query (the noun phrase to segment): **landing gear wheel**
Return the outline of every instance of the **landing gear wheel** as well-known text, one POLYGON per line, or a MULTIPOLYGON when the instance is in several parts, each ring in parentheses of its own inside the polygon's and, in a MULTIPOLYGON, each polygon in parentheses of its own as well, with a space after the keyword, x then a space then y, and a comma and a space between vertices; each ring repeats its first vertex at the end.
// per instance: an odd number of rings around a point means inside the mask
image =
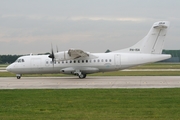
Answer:
POLYGON ((80 79, 86 78, 86 74, 82 74, 82 72, 79 76, 80 79))
POLYGON ((16 76, 18 80, 19 79, 21 78, 21 74, 17 74, 16 76))

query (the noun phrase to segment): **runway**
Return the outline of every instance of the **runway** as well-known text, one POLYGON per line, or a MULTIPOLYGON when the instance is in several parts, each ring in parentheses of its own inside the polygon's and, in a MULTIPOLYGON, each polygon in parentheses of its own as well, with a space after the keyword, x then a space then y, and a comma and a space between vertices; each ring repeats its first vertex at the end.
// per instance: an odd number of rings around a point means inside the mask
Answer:
POLYGON ((75 76, 71 77, 22 77, 21 79, 17 79, 14 77, 0 77, 0 89, 70 89, 89 88, 180 88, 180 76, 117 76, 99 77, 95 77, 89 76, 88 75, 86 79, 80 79, 75 76))

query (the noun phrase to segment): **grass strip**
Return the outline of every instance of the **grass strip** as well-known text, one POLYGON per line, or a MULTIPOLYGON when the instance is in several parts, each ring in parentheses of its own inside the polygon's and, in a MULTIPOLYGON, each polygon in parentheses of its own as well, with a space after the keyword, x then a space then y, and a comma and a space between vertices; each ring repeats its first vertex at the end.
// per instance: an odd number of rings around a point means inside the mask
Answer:
POLYGON ((5 120, 16 120, 25 119, 29 120, 34 119, 50 119, 57 120, 61 119, 76 120, 86 120, 90 119, 97 120, 107 120, 114 119, 112 120, 127 119, 133 120, 148 119, 166 120, 173 119, 180 119, 180 89, 65 89, 53 90, 52 88, 47 90, 1 90, 0 93, 0 119, 5 120))
POLYGON ((178 63, 153 63, 149 64, 146 64, 138 66, 131 68, 132 69, 180 69, 180 64, 178 63))
POLYGON ((111 72, 99 73, 91 74, 91 76, 180 76, 180 72, 178 71, 113 71, 115 72, 111 72))

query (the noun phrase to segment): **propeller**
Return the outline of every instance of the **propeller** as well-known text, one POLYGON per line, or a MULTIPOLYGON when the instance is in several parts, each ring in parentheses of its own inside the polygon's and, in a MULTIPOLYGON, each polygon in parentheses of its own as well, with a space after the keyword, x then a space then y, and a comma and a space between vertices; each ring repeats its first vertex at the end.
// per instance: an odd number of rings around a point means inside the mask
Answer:
POLYGON ((56 49, 58 53, 58 46, 56 44, 56 49))
POLYGON ((51 53, 48 57, 52 59, 53 65, 54 68, 54 60, 55 58, 52 46, 52 43, 51 46, 51 53))

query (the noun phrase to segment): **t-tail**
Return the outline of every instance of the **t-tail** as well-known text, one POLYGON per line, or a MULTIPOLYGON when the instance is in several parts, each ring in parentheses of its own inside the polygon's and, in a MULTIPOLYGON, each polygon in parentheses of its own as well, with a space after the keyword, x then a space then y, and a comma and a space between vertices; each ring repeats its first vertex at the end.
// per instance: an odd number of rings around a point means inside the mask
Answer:
POLYGON ((171 24, 167 21, 161 21, 154 23, 149 32, 144 38, 137 43, 131 47, 125 49, 114 51, 112 52, 123 53, 136 53, 153 54, 161 54, 163 49, 164 43, 165 38, 167 33, 167 29, 169 28, 169 24, 171 24))

